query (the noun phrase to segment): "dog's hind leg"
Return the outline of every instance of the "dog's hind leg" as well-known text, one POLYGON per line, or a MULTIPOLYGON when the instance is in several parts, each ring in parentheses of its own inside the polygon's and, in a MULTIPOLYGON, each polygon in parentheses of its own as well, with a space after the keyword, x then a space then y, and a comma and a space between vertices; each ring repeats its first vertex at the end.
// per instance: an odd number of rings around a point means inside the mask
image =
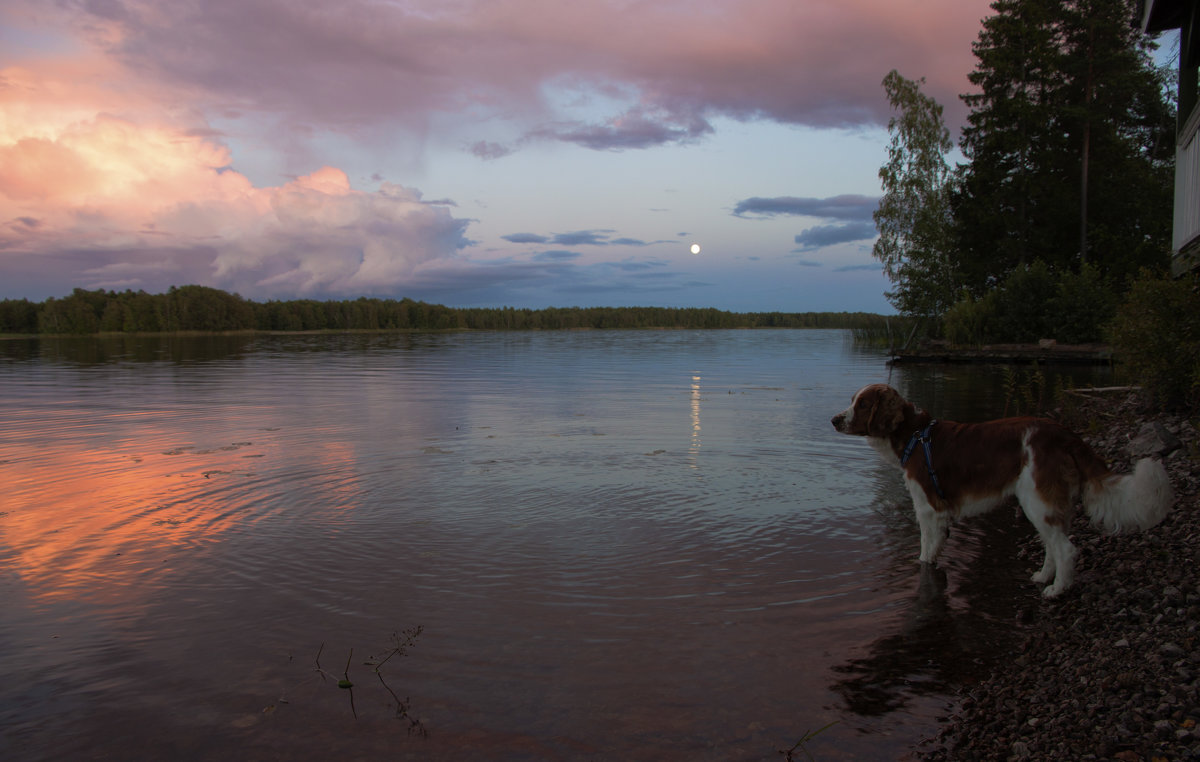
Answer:
POLYGON ((1022 510, 1037 530, 1045 551, 1045 561, 1040 571, 1031 576, 1033 581, 1041 584, 1053 582, 1042 590, 1042 595, 1048 598, 1057 596, 1068 588, 1073 580, 1076 551, 1063 526, 1052 518, 1056 515, 1048 505, 1035 496, 1023 495, 1021 499, 1022 510))

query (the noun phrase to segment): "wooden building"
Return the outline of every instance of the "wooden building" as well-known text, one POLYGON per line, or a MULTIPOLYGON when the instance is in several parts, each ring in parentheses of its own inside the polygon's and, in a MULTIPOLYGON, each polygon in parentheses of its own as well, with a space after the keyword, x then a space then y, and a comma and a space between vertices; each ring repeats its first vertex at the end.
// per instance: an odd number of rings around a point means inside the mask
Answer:
POLYGON ((1140 0, 1142 32, 1155 34, 1174 29, 1180 29, 1178 116, 1174 205, 1172 270, 1177 275, 1200 267, 1200 140, 1196 139, 1200 123, 1200 110, 1197 106, 1198 97, 1198 69, 1200 65, 1200 0, 1140 0))

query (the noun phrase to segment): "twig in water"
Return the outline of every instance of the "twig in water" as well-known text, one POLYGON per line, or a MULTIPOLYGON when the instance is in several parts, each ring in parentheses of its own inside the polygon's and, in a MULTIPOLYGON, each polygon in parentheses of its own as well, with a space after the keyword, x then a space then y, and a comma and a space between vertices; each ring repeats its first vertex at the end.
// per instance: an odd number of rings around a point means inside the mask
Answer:
POLYGON ((409 721, 408 733, 417 733, 424 737, 428 737, 428 731, 421 723, 420 719, 413 718, 409 713, 411 704, 408 697, 402 700, 386 682, 381 669, 389 660, 398 655, 404 656, 409 648, 415 644, 415 640, 424 629, 420 626, 402 631, 401 635, 393 633, 394 646, 381 660, 373 662, 369 660, 365 663, 372 666, 380 682, 395 701, 397 719, 405 719, 409 721))
MULTIPOLYGON (((429 732, 422 724, 420 719, 414 718, 410 713, 411 703, 409 698, 401 699, 386 681, 381 668, 394 657, 405 655, 410 647, 415 646, 416 639, 423 631, 421 625, 392 634, 393 645, 382 658, 372 657, 362 663, 371 666, 382 685, 395 702, 397 719, 407 720, 409 724, 408 732, 427 737, 429 732)), ((349 667, 353 658, 354 648, 350 649, 341 678, 323 668, 320 661, 326 643, 322 642, 314 658, 314 670, 323 682, 326 678, 337 681, 338 687, 347 691, 353 716, 357 721, 357 714, 354 693, 355 685, 349 675, 349 667)), ((281 696, 278 703, 285 704, 290 703, 286 697, 281 696)))
POLYGON ((812 762, 814 759, 810 752, 803 745, 810 741, 818 735, 839 722, 835 720, 814 731, 807 731, 802 738, 791 747, 787 749, 779 749, 778 753, 783 754, 786 762, 795 762, 796 758, 793 754, 799 749, 812 762))

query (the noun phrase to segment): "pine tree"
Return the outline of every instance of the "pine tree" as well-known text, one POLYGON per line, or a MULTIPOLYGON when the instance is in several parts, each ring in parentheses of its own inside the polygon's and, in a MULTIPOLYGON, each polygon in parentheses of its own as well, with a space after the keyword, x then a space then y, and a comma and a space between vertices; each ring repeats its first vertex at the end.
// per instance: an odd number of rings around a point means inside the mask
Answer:
POLYGON ((1080 211, 1077 217, 1079 263, 1096 262, 1111 278, 1133 275, 1144 265, 1163 265, 1169 249, 1173 186, 1174 114, 1165 88, 1165 75, 1151 67, 1149 42, 1131 21, 1134 13, 1129 3, 1111 0, 1070 0, 1064 21, 1065 81, 1072 84, 1067 96, 1066 124, 1077 143, 1080 211))
POLYGON ((996 0, 973 49, 979 62, 969 78, 978 91, 962 96, 971 111, 959 145, 969 162, 959 167, 953 211, 959 266, 966 285, 978 296, 994 286, 1014 270, 1040 259, 1059 272, 1076 271, 1085 262, 1094 262, 1109 278, 1166 262, 1169 244, 1173 118, 1160 73, 1152 67, 1146 42, 1132 25, 1133 5, 1127 0, 996 0))

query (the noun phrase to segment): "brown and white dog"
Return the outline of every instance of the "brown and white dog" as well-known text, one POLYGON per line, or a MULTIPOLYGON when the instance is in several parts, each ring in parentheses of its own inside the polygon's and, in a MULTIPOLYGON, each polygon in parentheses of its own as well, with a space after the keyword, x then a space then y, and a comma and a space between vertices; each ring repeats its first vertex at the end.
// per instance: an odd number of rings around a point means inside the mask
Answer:
POLYGON ((1020 417, 977 423, 936 421, 885 384, 872 384, 856 392, 849 408, 831 418, 836 431, 863 436, 888 461, 901 466, 921 531, 920 562, 934 563, 944 543, 952 520, 980 514, 1015 496, 1026 516, 1036 528, 1045 548, 1045 564, 1032 578, 1036 583, 1050 583, 1041 593, 1048 598, 1062 593, 1072 582, 1076 551, 1067 535, 1077 502, 1081 500, 1093 523, 1113 533, 1150 528, 1163 520, 1175 498, 1163 464, 1150 458, 1139 460, 1131 474, 1113 474, 1102 459, 1076 434, 1049 419, 1020 417))

